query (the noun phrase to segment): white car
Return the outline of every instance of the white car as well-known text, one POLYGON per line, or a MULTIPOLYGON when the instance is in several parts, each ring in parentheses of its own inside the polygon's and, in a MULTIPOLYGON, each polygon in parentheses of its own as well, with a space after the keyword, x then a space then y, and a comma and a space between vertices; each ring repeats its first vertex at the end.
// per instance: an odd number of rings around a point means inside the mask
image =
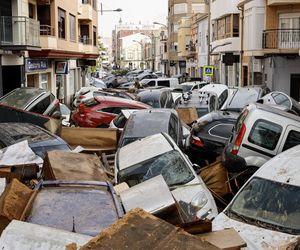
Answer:
POLYGON ((188 213, 203 219, 206 218, 212 220, 218 213, 214 199, 203 181, 196 173, 194 169, 199 166, 192 165, 187 156, 182 153, 182 152, 170 136, 164 133, 160 133, 133 142, 119 149, 116 154, 115 169, 116 183, 126 182, 129 187, 134 186, 138 184, 161 174, 171 190, 172 194, 179 204, 184 203, 188 213))
POLYGON ((227 85, 223 84, 218 84, 210 83, 201 88, 200 91, 206 91, 213 92, 217 95, 218 99, 219 107, 220 109, 224 104, 228 98, 230 94, 229 95, 229 90, 227 85))
POLYGON ((236 195, 224 211, 217 216, 213 222, 213 231, 222 230, 226 228, 234 228, 247 243, 247 249, 251 250, 264 249, 295 249, 283 247, 284 245, 292 242, 299 238, 300 232, 300 170, 299 166, 300 158, 300 144, 282 153, 265 163, 246 183, 236 195))
POLYGON ((121 110, 121 113, 114 118, 111 122, 109 128, 117 128, 121 130, 123 130, 124 126, 128 119, 131 114, 137 111, 137 109, 124 109, 126 110, 121 110))
POLYGON ((80 103, 93 97, 93 92, 97 90, 102 90, 100 87, 100 89, 96 87, 92 86, 85 86, 87 87, 83 87, 78 91, 76 92, 74 96, 73 107, 75 107, 79 106, 80 103))

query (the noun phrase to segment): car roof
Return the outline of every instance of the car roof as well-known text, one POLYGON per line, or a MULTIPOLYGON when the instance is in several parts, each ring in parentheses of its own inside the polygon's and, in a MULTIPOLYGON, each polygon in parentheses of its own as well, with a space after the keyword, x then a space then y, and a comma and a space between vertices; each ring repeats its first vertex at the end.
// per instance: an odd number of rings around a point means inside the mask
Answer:
POLYGON ((117 163, 120 170, 125 169, 140 162, 142 162, 152 158, 156 156, 173 150, 174 145, 161 133, 159 133, 136 141, 129 144, 119 149, 117 156, 117 163))
POLYGON ((145 90, 137 94, 138 97, 144 97, 149 96, 158 97, 160 96, 162 92, 166 91, 170 91, 171 90, 163 89, 148 89, 146 90, 145 90))
POLYGON ((228 90, 228 86, 224 84, 215 84, 209 83, 211 84, 208 84, 204 86, 199 90, 204 91, 208 91, 215 92, 217 95, 218 96, 224 92, 227 88, 228 90))
POLYGON ((250 111, 260 110, 272 113, 286 118, 291 119, 295 121, 300 122, 300 117, 297 115, 292 114, 285 111, 283 111, 277 108, 273 107, 269 105, 257 103, 252 103, 246 108, 250 111))
POLYGON ((151 109, 149 110, 140 110, 131 114, 129 118, 123 131, 124 134, 124 138, 140 138, 144 137, 161 132, 168 132, 170 116, 176 112, 170 109, 151 109))
POLYGON ((277 182, 289 184, 291 185, 300 186, 300 168, 298 167, 300 160, 300 145, 298 145, 276 156, 264 164, 251 178, 258 177, 271 180, 277 182))
POLYGON ((238 112, 232 112, 217 110, 215 110, 203 116, 198 119, 197 118, 197 122, 205 120, 206 122, 207 120, 211 121, 226 120, 230 120, 234 121, 238 118, 239 114, 238 112))
POLYGON ((35 125, 27 123, 16 123, 12 122, 14 123, 0 123, 0 137, 2 142, 7 146, 14 144, 19 141, 28 140, 29 143, 33 143, 39 141, 43 141, 48 140, 56 138, 45 130, 35 125))
POLYGON ((146 108, 150 108, 151 107, 143 103, 133 100, 126 99, 124 98, 109 96, 97 96, 95 97, 94 97, 99 103, 104 102, 114 102, 118 103, 127 104, 133 105, 142 106, 146 108))

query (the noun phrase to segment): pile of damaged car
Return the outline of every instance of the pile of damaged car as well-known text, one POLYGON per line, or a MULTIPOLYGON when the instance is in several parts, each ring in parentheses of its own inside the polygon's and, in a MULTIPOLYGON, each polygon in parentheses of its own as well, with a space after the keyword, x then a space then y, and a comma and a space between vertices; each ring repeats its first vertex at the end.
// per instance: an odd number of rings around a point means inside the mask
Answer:
POLYGON ((158 77, 145 79, 140 86, 122 84, 97 87, 91 84, 77 90, 76 94, 67 102, 56 99, 54 95, 40 88, 21 87, 0 98, 0 249, 66 249, 71 250, 84 249, 204 249, 295 250, 300 248, 300 167, 300 110, 298 102, 286 94, 278 91, 270 92, 259 86, 245 87, 230 87, 224 84, 201 82, 182 82, 158 77))

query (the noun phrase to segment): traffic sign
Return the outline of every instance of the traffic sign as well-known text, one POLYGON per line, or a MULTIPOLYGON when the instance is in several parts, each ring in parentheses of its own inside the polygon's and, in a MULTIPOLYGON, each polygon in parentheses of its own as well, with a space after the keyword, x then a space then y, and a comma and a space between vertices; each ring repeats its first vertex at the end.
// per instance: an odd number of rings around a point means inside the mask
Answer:
POLYGON ((203 70, 204 68, 204 76, 213 76, 214 74, 214 66, 204 66, 203 70))

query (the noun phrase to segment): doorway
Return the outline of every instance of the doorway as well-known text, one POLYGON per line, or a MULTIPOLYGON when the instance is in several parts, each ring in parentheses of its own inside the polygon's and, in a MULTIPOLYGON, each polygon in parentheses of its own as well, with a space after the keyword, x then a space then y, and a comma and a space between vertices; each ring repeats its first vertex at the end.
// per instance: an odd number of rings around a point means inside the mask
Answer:
POLYGON ((21 87, 22 81, 22 66, 2 66, 2 73, 3 91, 3 95, 4 95, 13 90, 16 88, 17 88, 21 87))
POLYGON ((295 100, 299 102, 300 100, 300 74, 291 74, 290 89, 290 96, 295 99, 295 100))

